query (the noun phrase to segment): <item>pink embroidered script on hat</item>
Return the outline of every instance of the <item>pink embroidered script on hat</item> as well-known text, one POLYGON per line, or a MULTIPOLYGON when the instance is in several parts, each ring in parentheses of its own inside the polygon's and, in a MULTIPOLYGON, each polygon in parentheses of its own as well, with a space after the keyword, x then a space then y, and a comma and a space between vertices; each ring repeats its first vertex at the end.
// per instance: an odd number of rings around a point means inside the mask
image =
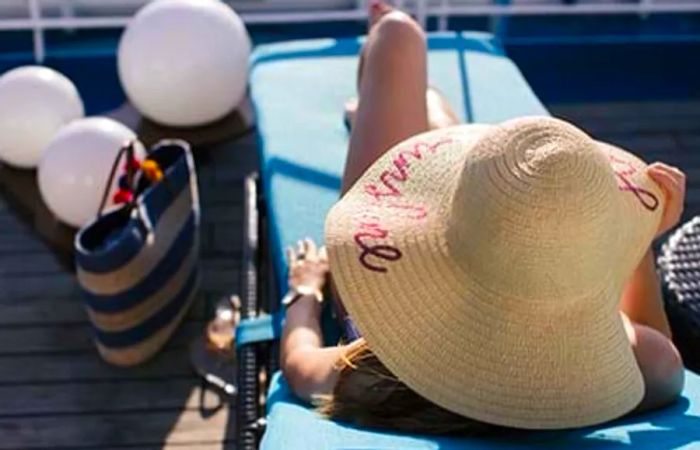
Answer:
MULTIPOLYGON (((432 144, 422 141, 415 143, 411 150, 402 150, 392 159, 390 168, 381 172, 378 183, 367 183, 364 187, 365 194, 371 197, 371 204, 382 206, 397 213, 405 213, 407 218, 418 221, 426 218, 429 210, 423 205, 402 202, 403 192, 400 186, 411 178, 409 171, 411 160, 420 161, 425 157, 435 154, 441 146, 451 143, 451 139, 445 139, 432 144)), ((358 228, 353 237, 360 251, 358 260, 367 270, 384 273, 389 269, 379 261, 391 262, 399 260, 403 255, 399 248, 386 242, 390 235, 390 230, 383 224, 381 215, 364 212, 359 214, 358 228)), ((653 211, 659 207, 659 200, 653 193, 633 182, 629 177, 638 171, 631 162, 608 154, 612 166, 618 180, 619 189, 633 194, 646 209, 653 211)))
POLYGON ((642 205, 644 207, 650 211, 655 211, 659 205, 659 200, 653 193, 647 190, 631 181, 629 177, 637 172, 637 170, 632 163, 626 160, 618 158, 613 155, 608 155, 610 162, 618 180, 618 186, 621 191, 627 191, 635 195, 642 205))
MULTIPOLYGON (((392 215, 405 214, 406 218, 418 221, 425 219, 428 214, 428 208, 424 205, 407 202, 402 200, 403 195, 402 184, 411 179, 411 160, 420 161, 436 153, 443 146, 453 141, 449 139, 444 139, 434 143, 420 141, 414 144, 411 150, 401 150, 391 161, 390 168, 381 172, 377 183, 368 183, 364 185, 364 194, 370 196, 370 202, 375 206, 381 206, 388 210, 393 210, 392 215)), ((379 261, 392 262, 398 260, 403 256, 401 250, 395 246, 385 242, 390 236, 390 231, 387 226, 382 224, 382 219, 381 215, 364 212, 359 214, 358 228, 354 235, 354 240, 360 251, 358 260, 366 269, 377 272, 384 273, 389 269, 379 261)))

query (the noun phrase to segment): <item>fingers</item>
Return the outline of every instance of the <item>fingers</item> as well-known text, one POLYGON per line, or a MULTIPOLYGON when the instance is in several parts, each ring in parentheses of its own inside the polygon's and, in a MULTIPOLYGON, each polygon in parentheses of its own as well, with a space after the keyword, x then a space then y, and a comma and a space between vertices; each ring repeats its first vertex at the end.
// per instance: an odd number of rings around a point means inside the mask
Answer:
POLYGON ((306 259, 313 260, 326 258, 325 253, 325 248, 320 248, 323 252, 323 257, 322 257, 318 247, 312 239, 308 237, 297 241, 296 246, 289 246, 286 250, 286 255, 287 261, 290 266, 301 259, 306 259))
POLYGON ((326 261, 328 260, 327 251, 325 246, 321 246, 323 247, 320 247, 318 256, 320 261, 326 261))
POLYGON ((680 190, 679 181, 667 170, 659 169, 655 170, 649 170, 648 175, 655 181, 664 189, 671 192, 680 190))
POLYGON ((292 246, 288 246, 286 250, 286 257, 288 266, 292 265, 296 259, 296 255, 293 247, 292 246))
POLYGON ((304 239, 304 245, 306 253, 309 257, 314 258, 316 257, 317 253, 317 249, 316 245, 312 239, 308 237, 304 239))
POLYGON ((666 232, 678 223, 683 212, 686 186, 686 176, 679 168, 656 162, 647 168, 647 173, 662 189, 666 195, 667 201, 657 236, 666 232))
POLYGON ((662 163, 657 162, 650 165, 647 169, 647 173, 653 178, 660 177, 659 181, 665 181, 670 183, 669 186, 676 185, 681 186, 685 185, 686 176, 679 168, 662 163))
POLYGON ((669 196, 669 200, 679 202, 682 204, 684 199, 686 179, 685 174, 677 168, 660 163, 656 163, 648 167, 647 174, 655 181, 666 191, 669 196))

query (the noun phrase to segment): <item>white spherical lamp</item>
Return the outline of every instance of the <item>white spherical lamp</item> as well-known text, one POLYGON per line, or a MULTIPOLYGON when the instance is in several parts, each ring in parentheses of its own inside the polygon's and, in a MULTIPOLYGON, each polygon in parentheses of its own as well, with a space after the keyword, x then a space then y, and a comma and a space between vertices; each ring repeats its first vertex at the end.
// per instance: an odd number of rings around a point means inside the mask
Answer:
POLYGON ((52 69, 36 66, 26 66, 9 71, 0 77, 0 160, 10 165, 20 168, 35 168, 38 164, 44 149, 49 142, 61 128, 68 123, 85 115, 83 103, 75 86, 69 79, 52 69))
MULTIPOLYGON (((110 172, 120 149, 126 142, 136 139, 135 133, 122 124, 111 119, 100 117, 93 117, 72 122, 61 130, 48 145, 42 157, 38 171, 38 181, 41 195, 49 210, 61 221, 74 227, 81 227, 95 218, 107 184, 110 172)), ((118 187, 118 179, 124 164, 121 160, 115 178, 110 188, 107 205, 111 205, 112 196, 118 187)), ((144 158, 145 150, 139 145, 136 150, 138 159, 144 158)))
POLYGON ((187 127, 203 125, 221 118, 232 111, 244 97, 247 85, 248 63, 251 47, 251 42, 244 24, 240 18, 230 7, 218 0, 155 0, 141 9, 127 27, 121 39, 118 50, 118 67, 121 83, 131 103, 145 116, 161 124, 178 127, 187 127))

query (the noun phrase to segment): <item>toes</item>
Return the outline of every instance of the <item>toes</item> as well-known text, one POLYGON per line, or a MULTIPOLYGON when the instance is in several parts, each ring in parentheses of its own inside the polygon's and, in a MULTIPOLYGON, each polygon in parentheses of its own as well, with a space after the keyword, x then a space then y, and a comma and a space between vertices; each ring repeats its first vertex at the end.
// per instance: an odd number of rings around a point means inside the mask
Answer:
POLYGON ((393 10, 391 6, 380 0, 373 0, 370 2, 369 13, 369 22, 370 28, 376 24, 382 17, 393 10))

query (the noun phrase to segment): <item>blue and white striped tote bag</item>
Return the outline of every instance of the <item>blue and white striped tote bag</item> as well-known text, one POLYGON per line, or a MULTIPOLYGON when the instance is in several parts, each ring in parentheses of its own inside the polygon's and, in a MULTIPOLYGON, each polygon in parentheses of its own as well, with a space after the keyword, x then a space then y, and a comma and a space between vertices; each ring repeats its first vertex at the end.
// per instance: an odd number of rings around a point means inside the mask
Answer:
MULTIPOLYGON (((133 196, 124 204, 103 214, 82 229, 76 236, 75 245, 77 275, 84 294, 87 312, 94 331, 94 340, 101 356, 110 363, 122 366, 139 364, 154 355, 167 341, 182 320, 197 294, 199 282, 199 229, 200 216, 196 174, 192 155, 187 142, 173 140, 162 141, 149 152, 146 161, 160 169, 158 179, 148 179, 142 165, 127 176, 133 185, 133 196)), ((130 158, 129 153, 120 152, 115 168, 125 154, 130 158)))

